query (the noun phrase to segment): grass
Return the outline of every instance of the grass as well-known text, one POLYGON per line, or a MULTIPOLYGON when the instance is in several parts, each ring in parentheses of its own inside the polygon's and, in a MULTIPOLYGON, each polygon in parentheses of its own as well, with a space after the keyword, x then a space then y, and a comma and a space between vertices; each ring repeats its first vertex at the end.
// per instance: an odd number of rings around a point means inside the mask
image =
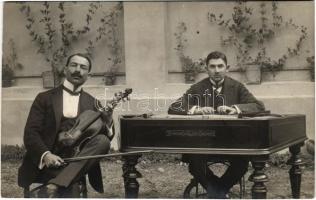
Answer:
MULTIPOLYGON (((190 182, 191 176, 188 171, 187 165, 181 162, 181 155, 171 154, 147 154, 140 158, 136 168, 144 177, 137 179, 140 185, 139 194, 139 198, 181 198, 185 187, 190 182)), ((14 147, 2 146, 1 156, 2 160, 1 169, 1 196, 7 198, 19 198, 23 197, 23 190, 17 186, 17 170, 21 163, 21 157, 24 152, 23 147, 13 146, 14 147)), ((268 191, 267 198, 291 198, 291 194, 288 171, 289 167, 285 164, 290 154, 273 154, 268 164, 265 169, 265 172, 269 178, 269 180, 266 185, 268 191)), ((124 187, 122 175, 122 166, 123 162, 117 157, 101 161, 103 181, 105 192, 103 195, 96 192, 88 185, 88 194, 89 198, 124 198, 124 187)), ((305 157, 307 164, 303 173, 302 177, 301 198, 314 198, 314 159, 311 157, 305 157)), ((252 183, 247 181, 253 170, 249 166, 249 170, 245 176, 246 180, 246 199, 251 198, 251 192, 252 183)), ((238 198, 239 188, 237 184, 232 190, 232 198, 238 198)), ((222 167, 217 166, 213 169, 216 175, 222 173, 222 167)))

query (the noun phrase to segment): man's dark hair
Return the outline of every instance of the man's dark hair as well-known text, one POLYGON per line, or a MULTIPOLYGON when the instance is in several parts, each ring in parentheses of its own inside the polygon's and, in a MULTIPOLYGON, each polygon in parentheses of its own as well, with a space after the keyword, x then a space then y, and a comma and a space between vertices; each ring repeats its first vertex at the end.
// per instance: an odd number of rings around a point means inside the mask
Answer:
POLYGON ((206 61, 206 65, 208 65, 209 61, 209 60, 214 59, 222 59, 225 63, 227 66, 227 59, 225 54, 221 52, 217 51, 213 51, 215 52, 212 52, 207 56, 206 61))
POLYGON ((90 57, 86 54, 80 53, 76 53, 71 55, 70 55, 67 60, 66 65, 67 66, 68 66, 70 61, 72 57, 77 56, 82 57, 88 60, 89 64, 89 72, 90 72, 92 67, 92 63, 90 57))

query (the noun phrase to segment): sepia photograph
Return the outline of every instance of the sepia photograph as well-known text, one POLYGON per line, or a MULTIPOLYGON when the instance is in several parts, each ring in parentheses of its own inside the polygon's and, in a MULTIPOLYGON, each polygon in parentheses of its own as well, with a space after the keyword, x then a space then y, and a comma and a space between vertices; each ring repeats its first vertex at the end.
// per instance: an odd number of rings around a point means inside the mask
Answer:
POLYGON ((315 136, 315 1, 230 1, 211 0, 204 1, 2 1, 2 66, 1 107, 1 198, 101 198, 118 199, 133 198, 148 199, 155 198, 168 199, 311 199, 315 198, 314 144, 315 136))

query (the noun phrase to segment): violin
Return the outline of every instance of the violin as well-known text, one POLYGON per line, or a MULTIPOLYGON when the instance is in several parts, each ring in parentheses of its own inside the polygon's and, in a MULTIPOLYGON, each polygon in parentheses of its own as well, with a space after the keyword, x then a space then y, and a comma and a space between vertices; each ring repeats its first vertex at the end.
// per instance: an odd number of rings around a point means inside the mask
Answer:
MULTIPOLYGON (((81 146, 81 144, 90 139, 101 132, 105 130, 109 130, 109 126, 106 121, 106 117, 111 116, 113 110, 120 101, 130 100, 129 99, 128 95, 132 93, 132 88, 127 88, 124 93, 122 92, 116 93, 113 99, 107 103, 105 107, 100 106, 100 102, 96 101, 95 105, 98 111, 88 110, 85 111, 78 116, 74 125, 70 130, 59 133, 58 138, 58 144, 63 148, 67 147, 72 147, 81 146)), ((108 134, 109 139, 112 140, 114 136, 108 134)))

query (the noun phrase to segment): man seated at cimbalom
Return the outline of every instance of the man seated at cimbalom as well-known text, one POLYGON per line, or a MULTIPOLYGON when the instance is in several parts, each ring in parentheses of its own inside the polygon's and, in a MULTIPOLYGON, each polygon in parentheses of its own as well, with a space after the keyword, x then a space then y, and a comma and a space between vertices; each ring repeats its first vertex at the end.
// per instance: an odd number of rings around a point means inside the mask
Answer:
MULTIPOLYGON (((209 54, 206 59, 206 70, 209 76, 201 81, 191 86, 182 97, 177 100, 169 106, 168 114, 204 115, 217 114, 233 115, 243 113, 247 113, 263 111, 265 109, 263 103, 257 100, 246 88, 243 84, 227 76, 229 65, 227 65, 227 60, 226 55, 221 52, 215 51, 209 54)), ((212 159, 212 156, 204 155, 184 155, 182 160, 189 162, 189 171, 207 191, 209 198, 226 198, 229 191, 244 175, 247 171, 248 167, 248 160, 241 157, 236 157, 228 159, 229 166, 225 172, 221 177, 216 176, 208 167, 207 162, 212 159)))

